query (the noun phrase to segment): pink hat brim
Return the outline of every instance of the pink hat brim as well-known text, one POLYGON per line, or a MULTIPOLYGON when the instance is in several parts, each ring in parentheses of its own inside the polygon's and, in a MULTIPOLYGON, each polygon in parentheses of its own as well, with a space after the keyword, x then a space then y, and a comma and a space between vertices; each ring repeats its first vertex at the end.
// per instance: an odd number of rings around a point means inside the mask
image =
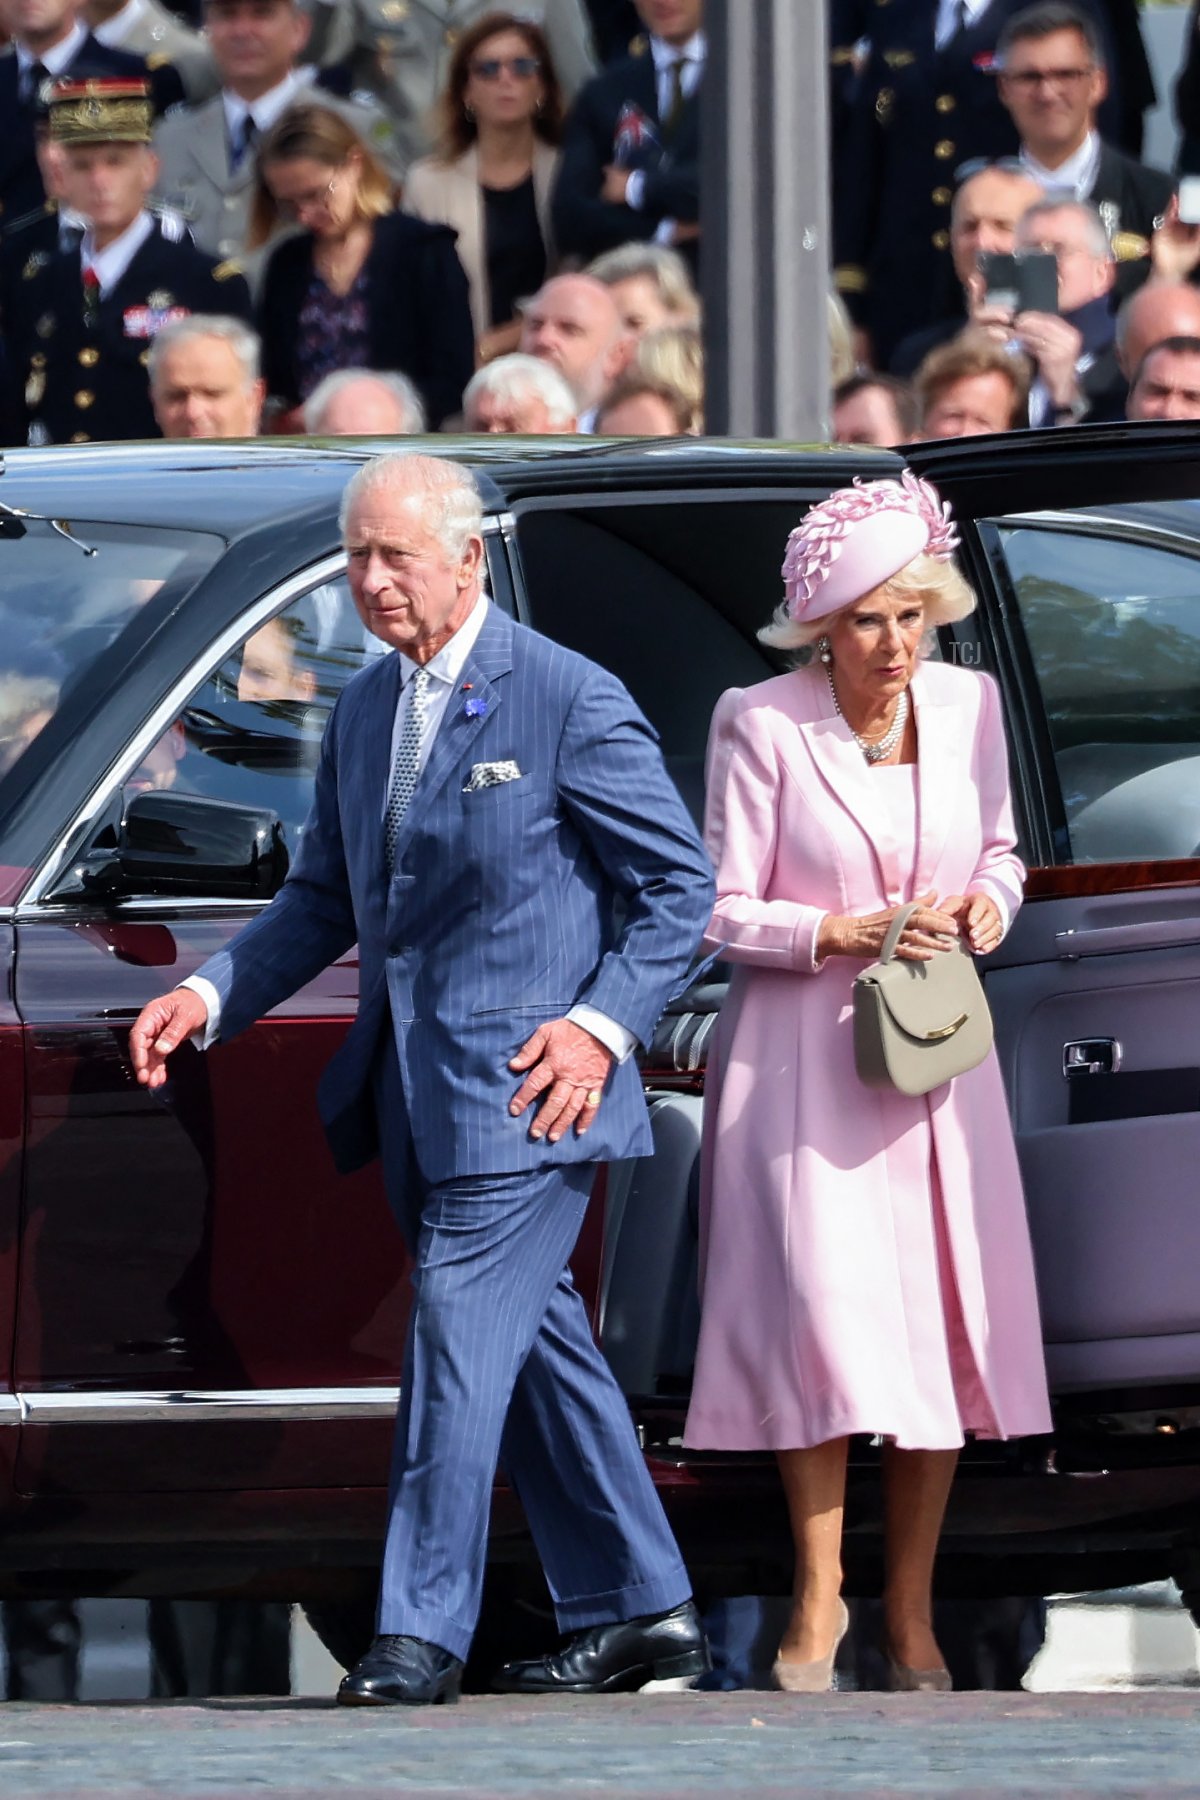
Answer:
POLYGON ((830 570, 813 597, 805 604, 793 602, 789 609, 793 619, 807 624, 839 612, 899 573, 928 546, 930 533, 927 522, 912 511, 898 507, 870 515, 856 523, 838 549, 830 570))

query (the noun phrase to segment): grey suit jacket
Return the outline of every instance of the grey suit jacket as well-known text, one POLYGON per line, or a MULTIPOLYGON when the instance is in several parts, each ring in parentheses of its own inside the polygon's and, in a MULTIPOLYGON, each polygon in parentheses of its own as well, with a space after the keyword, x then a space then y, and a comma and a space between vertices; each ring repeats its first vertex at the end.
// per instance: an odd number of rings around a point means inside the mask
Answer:
POLYGON ((156 0, 143 0, 143 10, 110 41, 112 46, 149 59, 163 57, 179 71, 189 103, 197 103, 208 98, 219 89, 220 79, 207 44, 199 34, 189 29, 156 0))

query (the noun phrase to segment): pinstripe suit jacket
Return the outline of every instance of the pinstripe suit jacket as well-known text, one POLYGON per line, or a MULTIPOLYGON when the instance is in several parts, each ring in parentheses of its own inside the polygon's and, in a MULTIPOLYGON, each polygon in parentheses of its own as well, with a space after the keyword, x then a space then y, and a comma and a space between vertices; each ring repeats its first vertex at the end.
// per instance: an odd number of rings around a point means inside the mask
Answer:
POLYGON ((653 731, 619 682, 604 670, 490 608, 461 679, 485 710, 469 717, 461 694, 452 695, 398 836, 392 880, 385 874, 382 814, 401 671, 396 656, 377 659, 347 685, 328 723, 310 818, 286 886, 262 915, 199 971, 220 993, 222 1038, 244 1028, 358 940, 361 992, 357 1020, 322 1079, 319 1102, 335 1159, 347 1171, 378 1153, 372 1074, 383 1031, 394 1035, 418 1162, 427 1180, 525 1170, 551 1162, 591 1161, 646 1154, 651 1142, 638 1071, 632 1059, 613 1069, 596 1123, 582 1140, 570 1132, 556 1145, 529 1139, 528 1118, 513 1120, 506 1109, 517 1084, 506 1063, 536 1027, 586 1000, 647 1042, 711 915, 712 867, 660 757, 653 731), (516 761, 521 778, 465 792, 473 763, 516 761))

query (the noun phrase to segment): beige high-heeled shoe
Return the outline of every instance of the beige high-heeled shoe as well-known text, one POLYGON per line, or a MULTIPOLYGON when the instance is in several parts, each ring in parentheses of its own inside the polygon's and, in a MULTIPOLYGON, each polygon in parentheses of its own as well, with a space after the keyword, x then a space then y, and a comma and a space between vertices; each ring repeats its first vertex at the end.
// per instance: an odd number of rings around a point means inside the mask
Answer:
POLYGON ((837 1652, 849 1626, 849 1614, 844 1602, 839 1601, 839 1622, 831 1650, 825 1658, 801 1662, 777 1657, 773 1665, 772 1674, 775 1687, 785 1692, 798 1693, 821 1693, 831 1691, 833 1684, 833 1672, 837 1652))
POLYGON ((918 1669, 898 1662, 889 1653, 885 1653, 889 1692, 952 1692, 952 1680, 949 1670, 945 1668, 918 1669))

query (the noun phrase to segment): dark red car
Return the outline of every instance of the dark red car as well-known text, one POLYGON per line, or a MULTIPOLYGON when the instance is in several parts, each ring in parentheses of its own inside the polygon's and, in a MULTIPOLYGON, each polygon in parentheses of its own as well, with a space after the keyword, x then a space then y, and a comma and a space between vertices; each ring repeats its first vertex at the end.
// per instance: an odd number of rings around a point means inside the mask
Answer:
MULTIPOLYGON (((10 453, 0 475, 0 1545, 0 1593, 253 1593, 307 1601, 342 1644, 374 1584, 407 1292, 402 1256, 374 1173, 337 1180, 316 1119, 314 1084, 356 1005, 352 954, 226 1049, 178 1055, 167 1087, 151 1095, 132 1080, 126 1033, 139 1008, 224 943, 277 886, 307 807, 322 726, 340 686, 373 653, 347 598, 336 518, 342 486, 371 446, 163 445, 10 453)), ((1027 1183, 1057 1424, 1055 1439, 967 1450, 946 1537, 943 1582, 1012 1593, 1091 1587, 1174 1572, 1194 1587, 1200 1518, 1200 434, 1187 428, 1117 428, 925 446, 908 457, 954 501, 981 607, 933 652, 995 670, 1005 695, 1030 899, 986 975, 1027 1183)), ((617 671, 656 724, 681 791, 699 809, 707 722, 720 691, 764 678, 776 666, 753 636, 777 600, 783 540, 807 502, 855 476, 899 471, 897 455, 694 443, 570 446, 490 440, 446 446, 476 465, 485 498, 490 588, 497 603, 617 671)), ((654 1159, 605 1172, 578 1268, 701 1592, 786 1590, 791 1547, 770 1460, 684 1453, 679 1442, 695 1336, 695 1177, 704 1049, 721 996, 720 971, 664 1021, 646 1063, 658 1149, 654 1159)), ((873 1446, 856 1447, 849 1513, 851 1588, 873 1584, 879 1540, 873 1446)), ((506 1594, 540 1591, 519 1508, 500 1486, 494 1510, 494 1583, 506 1594)))

